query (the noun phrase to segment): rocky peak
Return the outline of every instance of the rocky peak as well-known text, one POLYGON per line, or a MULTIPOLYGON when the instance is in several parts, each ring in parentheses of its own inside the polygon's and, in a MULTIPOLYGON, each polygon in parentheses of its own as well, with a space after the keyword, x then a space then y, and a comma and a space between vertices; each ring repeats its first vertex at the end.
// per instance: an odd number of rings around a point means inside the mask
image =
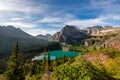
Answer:
POLYGON ((54 40, 64 43, 69 44, 82 44, 84 40, 84 39, 88 38, 88 36, 80 31, 80 29, 75 26, 67 25, 61 30, 61 31, 56 33, 55 36, 54 40))
POLYGON ((48 34, 44 35, 40 34, 36 36, 37 38, 46 39, 51 39, 52 35, 50 34, 48 34))
POLYGON ((95 26, 91 27, 88 27, 83 30, 86 30, 86 34, 96 36, 100 36, 107 33, 108 32, 113 31, 113 27, 111 26, 103 26, 105 27, 99 26, 95 26))
POLYGON ((104 26, 104 30, 113 29, 113 27, 111 26, 104 26))
POLYGON ((49 34, 44 35, 48 38, 49 38, 53 35, 49 34))
POLYGON ((88 27, 84 29, 86 30, 88 35, 93 35, 100 34, 100 31, 104 30, 103 29, 103 27, 101 26, 95 26, 91 27, 88 27))
POLYGON ((72 30, 70 29, 75 30, 81 31, 80 30, 80 29, 73 25, 66 25, 62 30, 62 31, 66 30, 64 31, 68 30, 72 30))
POLYGON ((64 35, 68 35, 66 36, 72 35, 76 33, 79 33, 80 31, 80 29, 75 26, 71 25, 66 25, 61 31, 64 35))
POLYGON ((119 46, 120 40, 120 33, 119 33, 117 34, 115 35, 117 36, 113 36, 109 39, 104 42, 102 46, 103 48, 106 47, 116 47, 114 48, 118 47, 120 51, 120 44, 119 46))

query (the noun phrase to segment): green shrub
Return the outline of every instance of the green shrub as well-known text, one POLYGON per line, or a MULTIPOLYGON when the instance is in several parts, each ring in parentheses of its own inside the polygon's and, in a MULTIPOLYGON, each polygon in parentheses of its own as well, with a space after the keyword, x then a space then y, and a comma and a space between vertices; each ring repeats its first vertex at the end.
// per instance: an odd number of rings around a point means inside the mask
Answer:
POLYGON ((101 70, 97 68, 90 63, 85 61, 83 58, 79 57, 77 57, 76 61, 73 63, 67 63, 62 65, 57 68, 57 71, 54 72, 51 77, 52 80, 58 80, 56 79, 63 80, 114 80, 114 78, 112 78, 106 71, 104 67, 102 70, 101 70), (58 75, 56 75, 57 72, 58 75))

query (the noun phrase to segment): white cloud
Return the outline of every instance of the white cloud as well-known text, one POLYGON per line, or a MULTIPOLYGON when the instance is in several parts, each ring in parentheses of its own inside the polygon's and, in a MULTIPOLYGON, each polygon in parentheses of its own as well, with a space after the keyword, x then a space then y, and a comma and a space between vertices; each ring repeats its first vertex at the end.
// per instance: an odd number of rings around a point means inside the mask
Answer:
POLYGON ((36 29, 30 29, 26 31, 28 33, 34 36, 38 35, 39 34, 45 34, 43 35, 48 34, 52 34, 56 33, 56 30, 52 30, 46 29, 42 30, 44 29, 38 29, 34 28, 36 29))
POLYGON ((41 23, 45 23, 49 25, 50 26, 59 27, 63 27, 65 25, 72 25, 81 26, 82 28, 85 27, 99 25, 112 25, 113 22, 111 21, 120 20, 120 15, 116 14, 110 14, 108 15, 102 15, 96 18, 87 19, 81 20, 83 19, 78 19, 74 17, 73 16, 75 15, 60 17, 62 16, 58 16, 54 17, 55 16, 51 17, 44 17, 41 21, 40 19, 41 23), (57 22, 59 23, 56 23, 57 22))
POLYGON ((15 18, 10 19, 14 21, 24 20, 24 18, 17 17, 15 18))
POLYGON ((22 12, 26 14, 30 14, 31 12, 31 14, 38 13, 42 13, 47 10, 48 6, 49 5, 43 4, 41 4, 36 6, 32 5, 35 4, 27 0, 0 0, 0 11, 3 11, 1 12, 6 11, 10 11, 17 12, 15 11, 20 12, 22 12))
POLYGON ((101 17, 98 18, 93 19, 81 20, 80 19, 72 20, 70 21, 65 23, 67 26, 67 24, 70 25, 74 25, 84 27, 92 26, 97 25, 109 24, 103 20, 105 20, 105 18, 101 17))
MULTIPOLYGON (((77 17, 76 17, 76 12, 74 15, 74 11, 72 14, 66 11, 69 9, 71 10, 71 8, 64 8, 60 10, 52 10, 51 7, 53 5, 49 4, 48 6, 47 1, 43 4, 41 4, 42 0, 39 5, 33 0, 0 0, 0 16, 1 20, 0 23, 3 25, 11 25, 22 28, 23 29, 29 33, 33 35, 42 34, 50 33, 52 34, 58 31, 55 30, 57 26, 60 30, 60 28, 65 27, 63 26, 67 24, 69 25, 73 25, 85 27, 97 25, 107 25, 112 24, 112 21, 116 20, 120 20, 120 15, 116 15, 116 12, 118 12, 120 13, 120 8, 119 10, 120 5, 118 4, 115 5, 113 2, 117 0, 89 0, 91 1, 89 5, 80 7, 82 8, 78 7, 81 9, 81 12, 83 15, 82 10, 84 11, 84 9, 93 11, 91 10, 95 9, 96 10, 101 10, 102 13, 99 16, 99 17, 89 19, 85 19, 83 20, 77 17), (49 29, 45 28, 45 30, 38 26, 45 26, 49 27, 49 29), (38 21, 38 18, 42 18, 40 19, 38 21), (28 17, 30 18, 25 18, 28 17), (37 27, 38 29, 35 28, 37 27), (37 19, 36 17, 37 15, 37 19)), ((76 8, 74 8, 77 13, 78 14, 80 13, 78 12, 76 8)), ((55 6, 58 7, 60 6, 55 6)), ((72 5, 71 6, 72 8, 72 5)))
POLYGON ((114 13, 120 13, 120 7, 119 9, 120 5, 119 2, 116 2, 120 0, 90 0, 90 5, 86 8, 91 9, 95 9, 103 11, 102 12, 102 14, 106 14, 107 15, 112 13, 116 14, 114 13), (90 7, 89 8, 89 6, 90 6, 90 7))
POLYGON ((50 16, 46 17, 45 17, 41 20, 39 20, 39 22, 44 23, 50 23, 61 22, 62 21, 61 18, 53 17, 48 17, 50 16))
POLYGON ((53 17, 55 16, 51 17, 44 17, 43 19, 39 20, 39 22, 48 24, 50 26, 59 27, 63 27, 65 25, 73 25, 85 27, 97 25, 101 25, 108 24, 108 22, 106 21, 108 18, 109 17, 101 16, 97 18, 91 19, 86 19, 84 20, 75 18, 74 15, 64 15, 64 17, 59 16, 53 17))
POLYGON ((5 25, 11 25, 16 27, 25 28, 35 28, 37 26, 34 24, 27 23, 21 22, 5 22, 0 24, 5 25))
POLYGON ((112 20, 120 20, 120 15, 115 15, 111 17, 114 19, 112 20))
POLYGON ((97 8, 101 9, 100 8, 106 9, 112 5, 113 5, 113 2, 117 0, 90 0, 90 7, 89 8, 97 9, 97 8))
POLYGON ((56 27, 60 28, 65 26, 65 24, 64 23, 60 23, 54 24, 56 23, 51 23, 47 25, 49 26, 56 27))
POLYGON ((62 23, 67 21, 71 21, 70 20, 75 18, 76 17, 72 14, 68 13, 60 14, 63 12, 58 11, 60 12, 55 12, 50 16, 46 15, 48 16, 45 16, 41 19, 36 22, 45 23, 54 23, 58 22, 62 23))
POLYGON ((109 20, 113 21, 118 20, 120 20, 120 15, 118 14, 110 14, 106 15, 102 15, 101 17, 105 19, 104 20, 108 21, 109 20))

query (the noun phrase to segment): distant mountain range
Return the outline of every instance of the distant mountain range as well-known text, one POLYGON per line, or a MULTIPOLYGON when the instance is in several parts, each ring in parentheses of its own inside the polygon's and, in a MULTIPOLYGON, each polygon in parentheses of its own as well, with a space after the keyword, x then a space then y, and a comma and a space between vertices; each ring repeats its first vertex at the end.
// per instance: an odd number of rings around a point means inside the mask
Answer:
POLYGON ((44 35, 40 34, 35 37, 43 39, 48 39, 48 40, 53 36, 50 34, 48 34, 44 35))
POLYGON ((28 34, 20 29, 21 28, 16 28, 12 26, 0 26, 0 32, 1 34, 13 37, 18 37, 27 38, 25 37, 30 38, 34 37, 32 36, 29 34, 28 34))
POLYGON ((37 38, 28 34, 19 28, 16 28, 12 26, 0 26, 0 56, 5 56, 10 54, 12 49, 13 49, 13 45, 15 44, 16 40, 18 40, 21 48, 22 49, 32 47, 30 46, 40 45, 48 42, 48 40, 46 39, 37 38), (5 54, 6 53, 8 54, 5 54))
POLYGON ((104 32, 108 32, 112 31, 113 27, 111 26, 103 26, 105 27, 99 26, 95 26, 91 27, 88 27, 81 30, 85 31, 86 34, 91 35, 97 36, 98 35, 103 35, 104 32))
POLYGON ((117 41, 119 41, 120 37, 119 34, 120 36, 120 28, 118 27, 119 28, 114 28, 111 26, 107 26, 101 27, 103 26, 97 26, 89 27, 82 29, 77 28, 76 26, 71 25, 67 25, 62 29, 60 29, 62 30, 58 32, 54 35, 53 40, 60 42, 64 44, 69 44, 80 45, 84 45, 89 46, 95 44, 98 46, 97 43, 101 43, 98 45, 101 45, 101 47, 105 47, 113 45, 115 45, 114 43, 118 42, 119 43, 120 43, 120 42, 117 41), (116 36, 117 35, 119 36, 116 36))
MULTIPOLYGON (((82 29, 80 29, 75 26, 71 25, 67 25, 62 29, 60 30, 62 31, 57 32, 53 35, 48 34, 44 35, 41 34, 36 36, 33 36, 25 32, 19 28, 16 28, 12 26, 0 26, 0 57, 10 55, 12 48, 13 50, 13 45, 15 44, 16 40, 18 40, 20 45, 21 50, 22 49, 31 51, 31 48, 29 47, 33 47, 32 50, 33 51, 34 51, 34 47, 41 46, 44 44, 49 42, 50 41, 57 41, 64 44, 81 45, 85 45, 87 46, 92 45, 97 43, 95 42, 99 42, 102 41, 102 44, 100 44, 102 47, 113 46, 115 47, 115 43, 117 45, 116 43, 120 43, 120 36, 118 35, 120 35, 119 31, 120 33, 120 28, 118 27, 119 28, 114 28, 110 26, 104 26, 106 27, 98 26, 89 27, 82 29)), ((119 47, 118 45, 117 49, 119 47)), ((57 44, 56 42, 55 44, 57 44)))

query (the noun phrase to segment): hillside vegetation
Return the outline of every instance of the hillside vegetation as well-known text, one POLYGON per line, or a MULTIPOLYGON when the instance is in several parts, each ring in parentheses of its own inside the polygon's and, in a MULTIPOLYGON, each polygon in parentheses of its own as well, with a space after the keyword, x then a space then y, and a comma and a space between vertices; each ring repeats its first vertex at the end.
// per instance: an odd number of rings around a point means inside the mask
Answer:
MULTIPOLYGON (((78 56, 74 58, 69 58, 65 57, 60 59, 53 60, 55 61, 50 61, 49 53, 48 56, 48 60, 44 59, 39 61, 31 61, 31 59, 22 60, 23 65, 17 65, 18 62, 14 62, 15 65, 16 63, 16 66, 20 66, 21 70, 17 69, 18 73, 22 74, 20 75, 18 80, 22 79, 21 78, 24 80, 59 80, 57 79, 62 80, 119 80, 120 78, 120 62, 119 64, 120 56, 120 51, 116 49, 110 47, 101 49, 97 49, 93 46, 88 47, 84 46, 70 46, 70 51, 74 51, 83 52, 83 54, 82 56, 78 56), (24 72, 20 71, 23 69, 24 72)), ((10 66, 8 66, 8 71, 7 68, 4 74, 4 77, 1 78, 6 78, 7 80, 11 80, 8 78, 13 78, 9 75, 9 71, 13 70, 14 70, 14 67, 10 68, 10 66)), ((16 75, 16 72, 11 72, 11 75, 16 75)), ((17 76, 12 79, 15 80, 16 80, 17 76)), ((8 64, 10 64, 12 63, 8 61, 8 64)), ((12 58, 8 59, 11 61, 12 58)), ((46 51, 43 53, 47 53, 46 51)), ((11 57, 14 55, 13 53, 11 57)), ((19 58, 15 58, 15 60, 17 59, 19 58)), ((12 52, 15 53, 15 51, 12 52)), ((31 49, 32 51, 32 48, 31 49)))

